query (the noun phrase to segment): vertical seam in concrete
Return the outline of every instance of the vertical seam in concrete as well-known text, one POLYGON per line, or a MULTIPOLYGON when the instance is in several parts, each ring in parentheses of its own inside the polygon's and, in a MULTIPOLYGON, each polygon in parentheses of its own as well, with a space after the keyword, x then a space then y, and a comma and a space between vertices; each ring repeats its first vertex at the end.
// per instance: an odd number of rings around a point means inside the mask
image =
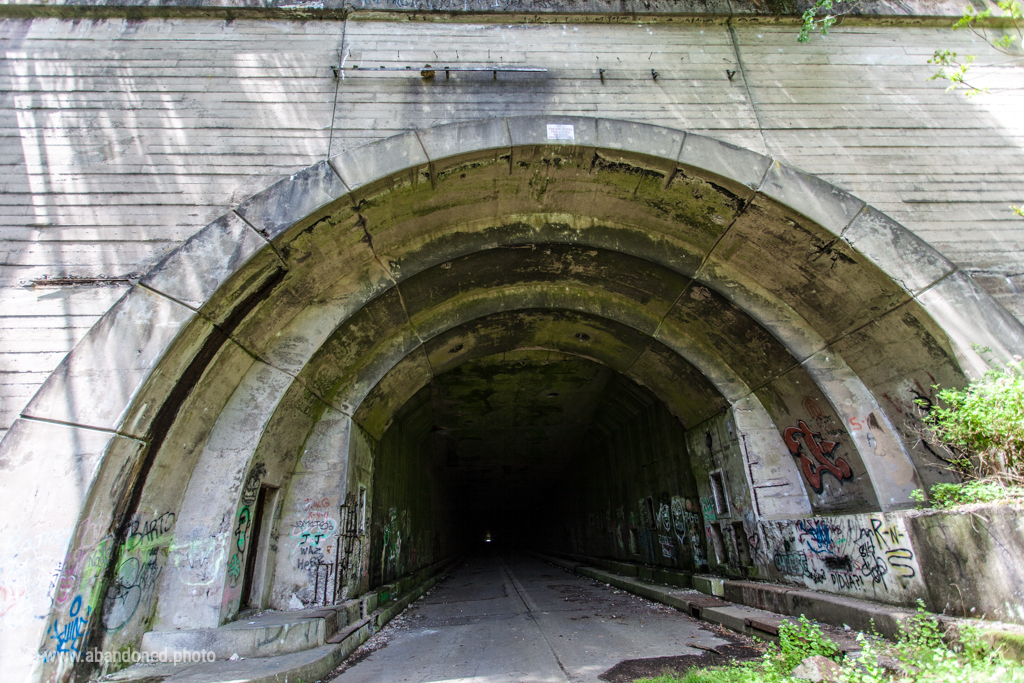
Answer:
POLYGON ((752 94, 746 74, 744 62, 742 58, 739 44, 735 29, 731 24, 731 17, 727 24, 734 50, 740 75, 742 76, 745 90, 760 133, 766 150, 772 157, 771 150, 766 139, 760 116, 753 98, 752 94))
POLYGON ((509 124, 508 117, 503 117, 503 120, 509 140, 509 163, 508 172, 511 177, 513 170, 513 162, 515 142, 512 136, 509 124))
POLYGON ((330 126, 328 147, 325 159, 330 159, 331 155, 333 139, 333 133, 335 125, 338 97, 342 80, 344 80, 344 65, 345 57, 344 53, 348 19, 347 12, 342 25, 341 45, 338 51, 339 63, 339 67, 334 96, 330 126))
POLYGON ((837 236, 838 239, 842 239, 845 234, 860 215, 865 212, 868 206, 867 202, 862 202, 862 205, 854 215, 842 229, 837 236))
MULTIPOLYGON (((287 269, 287 264, 280 252, 266 234, 250 222, 240 213, 236 209, 232 209, 232 213, 238 217, 247 226, 260 236, 274 252, 281 264, 282 268, 287 269)), ((332 170, 337 174, 332 165, 332 170)))
POLYGON ((428 163, 428 174, 431 184, 431 189, 436 191, 436 180, 434 163, 426 149, 419 134, 419 131, 414 129, 412 132, 416 138, 424 155, 427 159, 428 163))

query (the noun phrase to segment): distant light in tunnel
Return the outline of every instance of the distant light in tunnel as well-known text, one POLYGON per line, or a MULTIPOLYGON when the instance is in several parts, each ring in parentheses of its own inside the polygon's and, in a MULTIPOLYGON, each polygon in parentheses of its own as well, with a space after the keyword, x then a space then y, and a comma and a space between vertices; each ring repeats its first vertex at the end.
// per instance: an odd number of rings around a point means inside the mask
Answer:
POLYGON ((485 543, 489 543, 492 541, 491 532, 487 531, 484 538, 485 543))

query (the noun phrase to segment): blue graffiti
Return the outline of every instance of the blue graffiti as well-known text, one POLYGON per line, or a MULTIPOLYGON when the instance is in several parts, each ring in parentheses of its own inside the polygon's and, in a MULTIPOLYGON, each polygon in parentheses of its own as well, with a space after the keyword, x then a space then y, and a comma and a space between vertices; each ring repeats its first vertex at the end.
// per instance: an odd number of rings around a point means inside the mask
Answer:
POLYGON ((89 617, 93 608, 86 606, 84 616, 80 616, 82 609, 82 598, 79 594, 74 600, 71 605, 68 616, 68 621, 62 626, 56 618, 47 631, 49 639, 57 642, 52 654, 78 653, 87 630, 89 617))
POLYGON ((800 532, 799 542, 806 542, 807 549, 816 554, 833 553, 837 545, 841 540, 842 530, 840 526, 822 521, 801 521, 796 522, 800 532))

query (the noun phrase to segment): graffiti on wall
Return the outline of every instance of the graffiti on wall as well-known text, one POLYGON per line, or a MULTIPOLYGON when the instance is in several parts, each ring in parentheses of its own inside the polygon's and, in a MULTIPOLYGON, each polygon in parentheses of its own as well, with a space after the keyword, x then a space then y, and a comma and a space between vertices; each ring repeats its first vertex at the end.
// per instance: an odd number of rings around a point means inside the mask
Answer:
POLYGON ((813 432, 804 420, 799 420, 796 426, 788 427, 784 432, 784 442, 793 456, 799 456, 801 469, 807 482, 816 493, 821 494, 824 488, 822 478, 824 474, 831 474, 841 483, 853 477, 852 469, 846 460, 835 455, 838 442, 824 440, 820 432, 813 432))
POLYGON ((194 530, 189 532, 192 537, 172 542, 169 548, 169 560, 175 568, 186 568, 190 571, 184 573, 184 581, 187 585, 195 587, 212 585, 219 574, 226 555, 224 546, 214 536, 202 536, 194 530))
POLYGON ((689 546, 695 567, 699 568, 708 564, 701 537, 702 523, 698 505, 692 500, 677 496, 671 498, 671 512, 673 523, 673 530, 681 547, 689 546))
POLYGON ((333 550, 338 528, 338 521, 330 515, 333 505, 329 498, 324 497, 319 499, 305 499, 296 503, 297 518, 292 522, 289 534, 295 544, 292 550, 292 561, 297 569, 306 571, 329 560, 333 561, 333 550))
POLYGON ((862 595, 882 592, 913 595, 924 592, 921 572, 901 519, 875 514, 796 520, 792 522, 777 522, 764 525, 766 533, 775 538, 775 550, 771 563, 777 571, 791 580, 797 580, 812 588, 862 595))
POLYGON ((227 566, 227 575, 232 586, 236 586, 241 578, 242 565, 249 540, 249 532, 253 523, 253 509, 259 495, 262 477, 266 475, 266 469, 263 463, 258 463, 251 468, 241 492, 241 506, 236 517, 233 535, 232 555, 227 566))
POLYGON ((388 510, 385 524, 382 532, 381 555, 381 562, 382 582, 402 575, 406 557, 403 553, 403 541, 409 538, 410 520, 408 510, 400 511, 393 507, 388 510))
POLYGON ((47 629, 47 641, 53 641, 52 647, 47 649, 44 658, 47 662, 61 655, 77 655, 84 641, 92 608, 87 605, 83 606, 82 596, 77 596, 72 602, 65 620, 58 617, 54 619, 47 629))
POLYGON ((671 511, 671 498, 667 493, 663 493, 656 517, 656 524, 658 533, 658 542, 662 557, 671 560, 676 560, 677 556, 675 541, 673 537, 673 527, 671 511))
POLYGON ((52 573, 49 589, 53 607, 58 614, 48 626, 46 641, 42 654, 44 661, 74 658, 85 640, 91 617, 102 601, 101 624, 104 631, 118 631, 139 611, 140 606, 152 604, 157 580, 162 571, 162 553, 168 546, 176 518, 175 513, 152 514, 152 518, 137 514, 131 519, 124 540, 118 544, 113 535, 102 524, 84 520, 78 527, 78 541, 52 573), (112 583, 101 593, 102 575, 112 560, 118 564, 112 583))

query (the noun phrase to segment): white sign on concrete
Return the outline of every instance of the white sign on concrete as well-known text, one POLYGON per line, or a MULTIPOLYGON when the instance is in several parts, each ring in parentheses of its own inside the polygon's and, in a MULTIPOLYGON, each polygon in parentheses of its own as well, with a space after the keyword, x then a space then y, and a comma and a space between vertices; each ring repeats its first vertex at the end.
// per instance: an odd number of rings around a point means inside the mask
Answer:
POLYGON ((547 124, 547 140, 574 140, 574 125, 552 124, 547 124))

